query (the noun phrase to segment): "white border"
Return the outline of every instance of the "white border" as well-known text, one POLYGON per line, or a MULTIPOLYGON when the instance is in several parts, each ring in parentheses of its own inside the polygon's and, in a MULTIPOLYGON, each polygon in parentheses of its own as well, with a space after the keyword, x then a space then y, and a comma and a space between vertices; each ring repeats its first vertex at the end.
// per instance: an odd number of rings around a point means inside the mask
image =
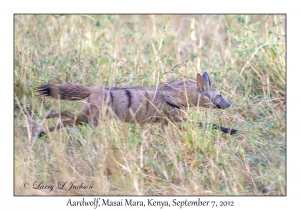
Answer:
MULTIPOLYGON (((0 23, 1 29, 1 67, 0 86, 2 103, 1 104, 1 114, 0 127, 2 132, 1 139, 1 181, 0 188, 1 206, 6 206, 10 209, 17 207, 35 209, 46 209, 61 208, 66 205, 69 197, 14 197, 13 192, 13 77, 13 14, 16 13, 119 13, 287 13, 287 41, 288 56, 287 65, 288 69, 287 74, 287 78, 288 84, 287 89, 289 98, 288 103, 288 133, 287 137, 288 169, 287 174, 288 176, 287 197, 203 197, 203 200, 234 200, 236 205, 234 208, 239 209, 282 209, 289 206, 299 206, 297 193, 299 188, 299 181, 295 178, 299 177, 299 153, 298 149, 300 140, 296 132, 299 125, 297 117, 300 116, 299 109, 298 94, 296 91, 300 88, 295 84, 299 84, 298 78, 300 70, 296 63, 299 58, 299 13, 297 5, 289 2, 277 1, 259 1, 255 0, 249 1, 203 1, 189 0, 174 2, 160 1, 156 0, 146 1, 114 1, 110 0, 106 1, 59 1, 55 0, 49 1, 21 1, 19 0, 2 3, 0 23)), ((71 197, 72 199, 80 200, 82 197, 71 197)), ((168 199, 172 200, 172 197, 165 197, 160 200, 168 199)), ((94 197, 85 197, 90 201, 94 197)), ((146 201, 148 197, 142 197, 146 201)))

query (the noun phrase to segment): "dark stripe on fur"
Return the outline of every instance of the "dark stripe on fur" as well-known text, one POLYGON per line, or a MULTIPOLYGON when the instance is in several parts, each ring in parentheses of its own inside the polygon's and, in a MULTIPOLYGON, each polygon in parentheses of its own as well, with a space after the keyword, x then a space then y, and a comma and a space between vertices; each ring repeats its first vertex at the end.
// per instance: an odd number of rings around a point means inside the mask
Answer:
POLYGON ((146 113, 148 113, 149 105, 149 97, 147 91, 145 91, 145 96, 147 101, 146 102, 146 113))
POLYGON ((114 97, 113 98, 113 94, 111 90, 110 92, 111 101, 111 105, 112 105, 114 97))
POLYGON ((168 105, 178 109, 180 109, 180 106, 179 106, 168 101, 165 102, 168 104, 168 105))
POLYGON ((132 101, 132 96, 129 90, 125 89, 126 94, 128 98, 128 102, 129 100, 128 104, 128 108, 130 108, 132 101))

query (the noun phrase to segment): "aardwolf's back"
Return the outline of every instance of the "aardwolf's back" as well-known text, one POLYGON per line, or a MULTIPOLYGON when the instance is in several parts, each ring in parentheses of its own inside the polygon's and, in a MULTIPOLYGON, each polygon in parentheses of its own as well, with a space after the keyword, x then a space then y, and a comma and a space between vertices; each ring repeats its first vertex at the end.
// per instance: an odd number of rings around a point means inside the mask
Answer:
POLYGON ((92 92, 91 93, 91 88, 84 86, 80 84, 71 83, 67 82, 69 83, 59 84, 48 84, 40 86, 37 90, 41 95, 47 96, 58 99, 67 100, 80 100, 85 98, 89 96, 92 92))

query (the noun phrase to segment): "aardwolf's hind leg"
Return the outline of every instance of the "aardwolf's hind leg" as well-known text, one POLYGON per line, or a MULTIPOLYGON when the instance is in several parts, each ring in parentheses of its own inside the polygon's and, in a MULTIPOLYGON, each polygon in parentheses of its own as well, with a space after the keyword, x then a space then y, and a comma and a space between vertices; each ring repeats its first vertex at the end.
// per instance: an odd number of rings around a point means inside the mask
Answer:
POLYGON ((57 130, 68 125, 74 126, 72 125, 74 125, 74 121, 71 119, 65 119, 67 120, 63 120, 60 122, 55 126, 49 128, 49 132, 51 132, 55 130, 57 130))
POLYGON ((73 120, 77 119, 76 120, 76 124, 84 123, 88 123, 88 121, 84 114, 82 112, 77 115, 77 116, 72 112, 68 110, 66 110, 62 111, 63 112, 53 114, 51 113, 46 116, 46 119, 57 117, 66 117, 73 120))
POLYGON ((53 114, 51 113, 46 116, 46 119, 57 117, 61 116, 63 117, 67 117, 71 119, 74 119, 75 115, 75 113, 74 115, 71 111, 67 110, 66 110, 62 111, 63 112, 53 114))
MULTIPOLYGON (((67 117, 68 119, 63 120, 57 125, 49 128, 49 132, 51 132, 55 130, 56 129, 61 129, 59 128, 64 127, 67 125, 79 125, 83 123, 88 123, 88 119, 84 113, 82 112, 77 115, 77 116, 73 113, 70 111, 66 110, 59 113, 51 114, 51 113, 46 116, 47 119, 57 117, 67 117)), ((38 137, 41 137, 46 134, 43 130, 38 133, 38 137)))
MULTIPOLYGON (((65 119, 67 120, 63 120, 60 122, 55 126, 48 128, 49 132, 51 132, 55 130, 57 130, 68 125, 69 125, 73 126, 74 124, 74 120, 70 119, 65 119)), ((45 135, 46 134, 43 130, 39 132, 38 135, 39 138, 45 135)))

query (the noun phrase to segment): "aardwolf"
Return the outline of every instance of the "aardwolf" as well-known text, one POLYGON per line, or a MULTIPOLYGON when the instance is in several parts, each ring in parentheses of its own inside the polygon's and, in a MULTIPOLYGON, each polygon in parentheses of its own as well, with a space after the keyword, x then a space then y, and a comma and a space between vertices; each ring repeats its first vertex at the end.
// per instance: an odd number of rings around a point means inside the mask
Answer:
MULTIPOLYGON (((230 103, 225 100, 218 90, 213 88, 208 74, 205 71, 202 76, 198 73, 195 80, 189 79, 164 83, 158 86, 152 87, 137 86, 131 87, 111 87, 113 88, 98 86, 92 87, 88 87, 78 84, 73 83, 55 84, 48 84, 40 86, 35 90, 42 95, 58 99, 67 100, 80 100, 87 98, 86 104, 77 115, 70 111, 66 110, 59 113, 51 114, 47 114, 46 119, 61 116, 66 118, 58 123, 57 125, 49 128, 50 132, 68 125, 79 125, 83 123, 88 123, 95 127, 99 124, 103 111, 107 115, 113 115, 121 120, 125 122, 136 122, 141 124, 148 123, 156 123, 167 124, 169 121, 174 122, 180 122, 184 120, 182 109, 188 106, 197 106, 209 108, 209 107, 223 109, 230 107, 230 103)), ((235 129, 231 129, 212 124, 213 128, 219 129, 226 133, 234 134, 238 131, 235 129)), ((39 138, 46 133, 43 131, 39 131, 39 138)), ((203 123, 199 123, 201 127, 203 123)))

